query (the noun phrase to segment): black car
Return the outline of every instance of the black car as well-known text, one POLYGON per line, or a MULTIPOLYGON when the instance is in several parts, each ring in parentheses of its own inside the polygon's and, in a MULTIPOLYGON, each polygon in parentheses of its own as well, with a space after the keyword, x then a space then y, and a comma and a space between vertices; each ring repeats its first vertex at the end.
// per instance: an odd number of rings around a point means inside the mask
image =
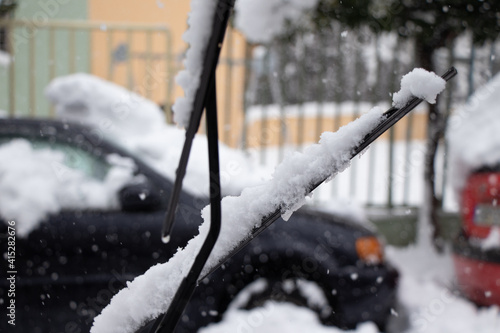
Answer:
MULTIPOLYGON (((47 218, 25 238, 15 237, 15 285, 8 280, 7 269, 2 269, 0 281, 0 299, 5 307, 14 299, 15 305, 15 332, 88 332, 94 318, 120 289, 126 286, 126 282, 143 273, 152 265, 165 261, 197 233, 201 221, 200 211, 208 202, 208 198, 195 197, 185 192, 181 193, 174 237, 168 244, 161 243, 160 232, 168 199, 173 187, 172 182, 159 174, 139 159, 115 145, 94 135, 90 127, 49 120, 0 119, 0 146, 16 138, 28 139, 34 148, 49 147, 68 153, 81 155, 102 174, 107 165, 106 156, 114 154, 129 158, 136 164, 135 173, 143 175, 143 181, 124 186, 119 192, 120 209, 105 211, 90 210, 62 211, 47 218), (14 286, 15 297, 7 293, 14 286), (147 197, 140 197, 142 193, 148 193, 147 197)), ((237 306, 248 309, 259 306, 269 299, 291 302, 312 308, 325 324, 351 329, 361 322, 372 321, 383 329, 395 301, 398 273, 383 258, 382 248, 373 232, 351 221, 302 208, 291 216, 289 222, 279 221, 262 233, 221 267, 202 281, 196 290, 175 332, 195 332, 198 328, 220 319, 227 308, 241 291, 255 281, 264 281, 265 285, 237 306), (300 286, 303 281, 313 284, 323 291, 327 304, 314 304, 308 301, 308 296, 300 286)), ((5 220, 0 222, 0 237, 5 263, 8 256, 9 218, 4 216, 5 220)), ((0 331, 7 332, 13 328, 4 317, 0 322, 0 331)))

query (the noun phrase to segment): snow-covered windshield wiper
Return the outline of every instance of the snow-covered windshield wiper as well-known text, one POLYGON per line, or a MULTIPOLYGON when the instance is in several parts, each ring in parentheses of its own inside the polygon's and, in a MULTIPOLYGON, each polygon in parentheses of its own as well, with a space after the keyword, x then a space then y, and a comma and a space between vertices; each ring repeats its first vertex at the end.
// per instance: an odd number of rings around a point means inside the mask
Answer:
MULTIPOLYGON (((221 200, 219 167, 217 121, 216 91, 215 72, 230 14, 234 4, 234 0, 219 0, 214 14, 211 37, 205 50, 200 82, 194 100, 188 126, 186 130, 186 137, 177 172, 177 176, 175 181, 162 231, 162 238, 166 243, 170 239, 176 210, 194 137, 200 125, 202 113, 206 109, 207 134, 209 155, 211 220, 209 232, 189 272, 180 285, 166 313, 157 319, 150 332, 172 332, 184 310, 198 282, 216 269, 274 222, 291 207, 281 206, 270 212, 260 222, 238 245, 214 265, 204 276, 200 278, 201 273, 219 236, 221 225, 221 200)), ((375 140, 424 100, 414 96, 403 107, 393 107, 383 114, 381 122, 368 133, 350 153, 350 160, 363 151, 375 140)), ((307 192, 311 192, 331 175, 308 184, 307 192)), ((447 81, 456 75, 456 70, 452 67, 441 77, 447 81)))
MULTIPOLYGON (((388 130, 406 115, 424 101, 423 98, 413 97, 402 107, 392 107, 383 113, 383 120, 368 134, 367 134, 356 148, 352 150, 351 159, 362 153, 366 149, 378 138, 388 130)), ((199 282, 209 275, 221 266, 225 262, 248 244, 251 240, 257 236, 271 225, 281 216, 287 211, 280 207, 264 218, 262 220, 259 227, 253 229, 246 239, 241 242, 234 250, 229 253, 222 259, 209 271, 204 275, 199 278, 199 282)), ((457 71, 454 67, 450 67, 441 77, 446 81, 448 81, 457 75, 457 71)), ((329 176, 315 183, 311 184, 308 193, 310 193, 329 178, 329 176)))

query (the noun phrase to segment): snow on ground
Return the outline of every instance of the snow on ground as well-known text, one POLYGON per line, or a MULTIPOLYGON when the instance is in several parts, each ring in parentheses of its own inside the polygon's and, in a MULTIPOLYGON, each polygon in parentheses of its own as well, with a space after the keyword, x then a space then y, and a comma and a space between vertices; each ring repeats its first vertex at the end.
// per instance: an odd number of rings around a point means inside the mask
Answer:
POLYGON ((450 174, 455 188, 458 192, 464 185, 468 175, 473 170, 483 166, 488 166, 492 167, 498 165, 500 158, 500 111, 499 107, 500 103, 500 74, 497 74, 490 82, 477 90, 466 105, 455 113, 450 120, 447 135, 450 148, 450 174))
POLYGON ((236 14, 235 23, 237 28, 242 31, 249 41, 254 42, 267 43, 271 42, 274 37, 284 33, 286 31, 287 23, 296 24, 299 19, 303 16, 305 11, 313 9, 317 4, 319 0, 240 0, 235 3, 236 14))
MULTIPOLYGON (((79 209, 83 208, 98 209, 108 209, 119 208, 118 193, 122 186, 133 181, 133 174, 134 168, 121 165, 113 165, 103 180, 92 178, 81 170, 71 169, 65 165, 67 154, 48 147, 39 149, 35 149, 27 139, 16 139, 0 146, 0 160, 9 162, 0 164, 0 216, 5 220, 17 220, 17 234, 21 237, 27 236, 48 214, 58 212, 64 209, 79 209)), ((75 152, 73 158, 78 159, 75 152)))
MULTIPOLYGON (((46 95, 56 108, 56 117, 62 120, 86 124, 92 126, 96 131, 96 137, 105 137, 133 153, 169 179, 174 179, 186 132, 173 126, 167 125, 161 109, 154 103, 120 86, 88 74, 75 74, 54 79, 46 89, 46 95)), ((220 149, 221 181, 223 195, 235 195, 240 193, 243 187, 258 184, 269 177, 269 172, 259 167, 257 162, 247 158, 244 153, 229 148, 223 144, 219 144, 220 149)), ((195 195, 207 195, 209 187, 207 141, 205 135, 197 135, 194 141, 185 179, 183 189, 195 195)))
POLYGON ((398 296, 399 301, 407 313, 409 326, 401 331, 407 333, 495 333, 500 331, 500 311, 499 307, 479 308, 464 298, 457 292, 452 261, 449 253, 442 256, 437 256, 428 248, 414 246, 405 249, 387 248, 387 254, 389 258, 399 270, 401 274, 398 296))

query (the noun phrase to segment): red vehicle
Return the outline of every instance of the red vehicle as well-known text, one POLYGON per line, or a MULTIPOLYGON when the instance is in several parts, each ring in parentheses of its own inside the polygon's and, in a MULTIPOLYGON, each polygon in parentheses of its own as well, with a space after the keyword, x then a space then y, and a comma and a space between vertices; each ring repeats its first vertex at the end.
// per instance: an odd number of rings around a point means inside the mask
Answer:
POLYGON ((461 234, 453 244, 453 259, 459 287, 464 294, 475 303, 483 306, 500 305, 500 247, 498 238, 496 246, 490 244, 495 242, 491 236, 500 237, 497 233, 493 233, 495 227, 500 228, 500 167, 478 170, 470 175, 462 192, 462 211, 463 229, 461 234))

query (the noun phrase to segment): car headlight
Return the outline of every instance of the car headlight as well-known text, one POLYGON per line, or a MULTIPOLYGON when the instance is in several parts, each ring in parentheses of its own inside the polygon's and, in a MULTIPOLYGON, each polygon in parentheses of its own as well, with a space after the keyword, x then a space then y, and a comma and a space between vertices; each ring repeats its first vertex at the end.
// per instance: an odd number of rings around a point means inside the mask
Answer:
POLYGON ((356 240, 355 245, 357 254, 360 259, 367 263, 372 264, 377 264, 383 262, 383 250, 382 245, 378 239, 374 236, 369 236, 365 237, 361 237, 356 240))

